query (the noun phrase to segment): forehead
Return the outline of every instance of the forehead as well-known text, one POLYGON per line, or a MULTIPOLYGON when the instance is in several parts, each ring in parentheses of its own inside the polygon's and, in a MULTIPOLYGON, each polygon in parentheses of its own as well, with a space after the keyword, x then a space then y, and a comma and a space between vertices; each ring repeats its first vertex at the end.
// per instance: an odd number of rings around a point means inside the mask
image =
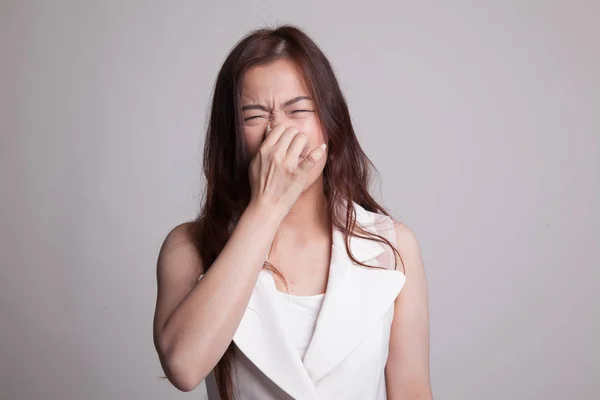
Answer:
POLYGON ((283 58, 268 64, 255 66, 249 69, 244 75, 242 79, 241 95, 243 99, 250 101, 270 100, 276 98, 282 98, 284 101, 297 96, 309 96, 310 92, 302 73, 298 66, 293 61, 283 58))

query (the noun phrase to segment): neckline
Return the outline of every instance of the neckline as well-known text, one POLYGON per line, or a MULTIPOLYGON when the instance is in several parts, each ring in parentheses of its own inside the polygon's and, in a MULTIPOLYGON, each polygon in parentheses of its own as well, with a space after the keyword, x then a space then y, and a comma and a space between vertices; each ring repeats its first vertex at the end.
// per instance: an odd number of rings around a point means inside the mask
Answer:
POLYGON ((296 299, 320 299, 324 297, 325 293, 318 294, 312 295, 296 295, 285 292, 280 291, 276 289, 277 290, 275 290, 278 295, 284 296, 296 299))

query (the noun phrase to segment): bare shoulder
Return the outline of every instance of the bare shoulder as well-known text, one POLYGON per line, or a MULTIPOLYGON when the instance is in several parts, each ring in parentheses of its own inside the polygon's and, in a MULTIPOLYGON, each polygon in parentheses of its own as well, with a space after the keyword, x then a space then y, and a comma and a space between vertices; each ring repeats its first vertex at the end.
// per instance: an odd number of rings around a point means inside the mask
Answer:
POLYGON ((193 241, 193 230, 196 226, 196 222, 185 222, 174 227, 167 235, 160 249, 157 266, 159 275, 162 273, 167 273, 171 274, 176 273, 175 270, 186 275, 199 275, 204 272, 200 256, 196 247, 193 241))
POLYGON ((394 227, 396 236, 397 248, 402 257, 404 263, 407 268, 418 269, 422 269, 421 251, 419 243, 413 231, 405 224, 394 220, 394 227))
POLYGON ((160 335, 170 315, 177 306, 193 288, 203 271, 202 261, 192 239, 192 232, 195 222, 179 224, 169 232, 162 245, 159 254, 157 264, 157 298, 154 322, 154 331, 156 344, 160 339, 160 335))
POLYGON ((393 219, 394 228, 396 235, 397 242, 402 244, 407 245, 413 246, 418 244, 416 236, 412 230, 408 226, 402 222, 397 221, 393 219))
POLYGON ((181 245, 188 242, 191 243, 191 232, 195 222, 184 222, 174 227, 168 234, 162 246, 172 246, 181 245))

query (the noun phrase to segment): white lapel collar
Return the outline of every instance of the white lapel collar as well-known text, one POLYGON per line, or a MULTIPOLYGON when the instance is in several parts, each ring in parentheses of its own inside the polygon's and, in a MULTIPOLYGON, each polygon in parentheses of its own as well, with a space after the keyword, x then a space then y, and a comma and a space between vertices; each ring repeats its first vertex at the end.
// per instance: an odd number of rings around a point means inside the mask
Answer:
POLYGON ((316 390, 295 350, 291 344, 281 323, 281 317, 274 294, 276 290, 274 281, 270 272, 263 269, 260 274, 246 311, 234 336, 233 340, 240 350, 271 380, 294 399, 301 399, 314 400, 318 399, 316 390))
MULTIPOLYGON (((304 366, 311 379, 315 384, 349 355, 352 351, 364 338, 390 307, 404 285, 405 276, 399 271, 377 268, 366 268, 354 263, 347 254, 343 232, 333 229, 333 244, 327 290, 312 339, 303 360, 304 366)), ((386 250, 384 245, 374 241, 351 236, 350 247, 353 254, 356 259, 369 265, 379 266, 376 257, 386 250)), ((375 231, 371 226, 374 222, 372 215, 354 202, 357 223, 371 231, 375 231)))
MULTIPOLYGON (((276 288, 271 272, 262 269, 245 313, 233 338, 236 345, 265 375, 294 399, 318 400, 318 396, 315 385, 318 381, 349 355, 392 304, 404 284, 404 275, 398 271, 376 268, 367 268, 354 264, 346 252, 344 235, 341 231, 334 229, 327 290, 313 336, 302 362, 298 356, 281 324, 281 315, 275 298, 276 288)), ((384 245, 371 240, 351 236, 350 245, 352 253, 356 259, 369 265, 378 266, 377 257, 386 250, 384 245)), ((357 223, 369 230, 374 221, 373 216, 354 202, 357 223)))

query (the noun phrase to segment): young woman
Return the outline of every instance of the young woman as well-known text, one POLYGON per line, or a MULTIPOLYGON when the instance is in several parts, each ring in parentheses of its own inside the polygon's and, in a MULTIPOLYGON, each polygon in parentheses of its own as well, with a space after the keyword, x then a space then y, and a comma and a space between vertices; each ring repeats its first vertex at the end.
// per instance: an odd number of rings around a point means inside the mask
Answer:
POLYGON ((373 168, 355 136, 347 106, 328 60, 308 35, 291 25, 272 29, 260 29, 249 34, 234 47, 221 68, 215 86, 204 154, 204 171, 207 182, 204 201, 197 220, 176 226, 168 235, 160 251, 157 268, 158 292, 154 324, 155 344, 166 376, 180 391, 191 391, 206 378, 210 399, 358 399, 430 399, 428 298, 426 280, 418 243, 409 228, 393 219, 368 193, 370 174, 373 168))

